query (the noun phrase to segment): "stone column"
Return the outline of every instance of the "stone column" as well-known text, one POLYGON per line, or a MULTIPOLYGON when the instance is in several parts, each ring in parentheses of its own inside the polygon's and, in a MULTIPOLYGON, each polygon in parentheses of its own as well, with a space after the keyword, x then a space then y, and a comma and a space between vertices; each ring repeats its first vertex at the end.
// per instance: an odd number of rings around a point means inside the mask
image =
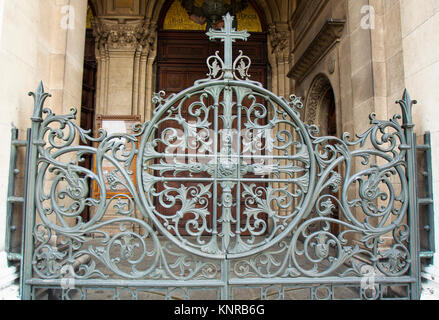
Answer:
MULTIPOLYGON (((271 67, 271 91, 277 95, 287 98, 291 93, 290 80, 287 76, 289 71, 290 41, 291 33, 287 23, 278 23, 269 25, 268 30, 268 57, 271 67)), ((289 130, 289 126, 285 124, 279 124, 273 131, 272 135, 275 136, 280 130, 289 130)), ((281 215, 285 215, 287 210, 278 208, 275 204, 274 208, 279 211, 281 215)), ((280 183, 274 183, 273 188, 281 188, 285 186, 280 183)), ((282 173, 279 178, 287 178, 286 174, 282 173)), ((292 184, 289 188, 289 192, 293 192, 292 184)), ((271 221, 270 222, 269 229, 271 233, 272 228, 271 221)), ((271 118, 273 115, 269 114, 271 118)), ((291 152, 292 155, 295 152, 291 152)))
POLYGON ((289 61, 290 51, 289 40, 291 33, 286 23, 281 24, 271 25, 269 27, 269 40, 271 52, 269 60, 273 65, 273 90, 280 96, 285 96, 289 95, 290 88, 289 84, 290 80, 287 76, 289 69, 289 61), (277 86, 274 85, 275 82, 277 83, 277 86), (276 81, 274 81, 275 77, 276 81))
MULTIPOLYGON (((33 110, 33 100, 25 94, 29 91, 34 91, 40 81, 43 80, 47 91, 51 93, 52 97, 47 105, 57 114, 66 114, 72 106, 80 108, 82 87, 82 73, 87 5, 87 0, 63 0, 15 1, 0 0, 0 68, 6 76, 0 79, 1 88, 8 88, 0 93, 3 105, 7 106, 7 112, 3 112, 0 122, 0 133, 3 138, 3 151, 0 157, 0 222, 0 299, 18 299, 18 287, 15 282, 18 277, 19 272, 16 267, 9 266, 5 245, 7 184, 9 176, 9 160, 11 121, 20 131, 19 139, 24 139, 26 130, 30 125, 30 120, 33 110)), ((21 195, 25 186, 22 176, 16 178, 16 187, 17 195, 21 195)), ((17 163, 18 167, 23 171, 23 163, 17 163)), ((23 150, 20 150, 20 158, 24 159, 23 150)))
MULTIPOLYGON (((96 56, 98 66, 96 100, 96 114, 111 115, 140 115, 143 122, 150 118, 151 92, 149 92, 151 74, 150 55, 154 52, 156 25, 147 20, 138 18, 120 18, 110 19, 97 17, 92 23, 96 40, 96 56)), ((109 210, 105 215, 104 220, 112 219, 116 216, 109 210)), ((114 228, 108 227, 106 231, 113 232, 114 228)))
POLYGON ((155 40, 151 36, 155 31, 155 27, 149 23, 146 23, 144 19, 123 20, 104 19, 98 18, 93 21, 93 26, 96 39, 96 55, 98 66, 96 101, 96 113, 110 115, 141 115, 143 121, 145 118, 145 96, 147 83, 146 76, 149 52, 155 40))
POLYGON ((150 118, 152 113, 151 106, 152 108, 153 85, 154 74, 153 65, 156 55, 156 39, 157 27, 155 23, 149 23, 145 25, 147 31, 141 45, 139 69, 138 93, 136 95, 136 99, 138 100, 137 107, 137 113, 142 115, 143 121, 148 121, 150 118))
POLYGON ((272 91, 278 95, 283 96, 289 95, 290 88, 289 84, 290 80, 287 76, 289 69, 289 59, 290 53, 289 38, 291 33, 288 29, 288 24, 273 24, 269 26, 269 53, 268 58, 272 68, 272 91))

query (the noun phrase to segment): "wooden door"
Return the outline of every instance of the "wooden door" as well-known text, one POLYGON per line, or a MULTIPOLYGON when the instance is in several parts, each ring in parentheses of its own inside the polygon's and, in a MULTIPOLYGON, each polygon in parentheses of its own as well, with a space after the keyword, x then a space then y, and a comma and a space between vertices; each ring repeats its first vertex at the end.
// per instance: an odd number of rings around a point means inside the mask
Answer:
MULTIPOLYGON (((95 106, 96 83, 97 79, 97 64, 95 54, 95 40, 92 29, 86 29, 86 36, 84 60, 83 82, 82 91, 80 127, 87 130, 89 129, 94 130, 95 106)), ((88 169, 92 169, 92 154, 85 154, 84 159, 83 166, 88 169)), ((87 205, 82 214, 83 221, 88 221, 90 217, 89 208, 87 205)), ((89 142, 85 145, 91 146, 91 142, 89 142)), ((88 189, 92 191, 92 186, 88 189)), ((85 144, 81 141, 81 145, 85 144)))

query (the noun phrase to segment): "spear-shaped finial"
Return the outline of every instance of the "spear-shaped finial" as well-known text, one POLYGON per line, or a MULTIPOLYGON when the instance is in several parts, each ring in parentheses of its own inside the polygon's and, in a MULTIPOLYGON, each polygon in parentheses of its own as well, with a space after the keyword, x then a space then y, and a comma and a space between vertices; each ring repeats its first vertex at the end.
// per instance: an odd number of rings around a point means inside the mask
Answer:
POLYGON ((411 100, 410 96, 407 89, 405 89, 401 100, 396 101, 396 103, 400 105, 402 110, 403 122, 403 126, 407 128, 408 127, 414 127, 412 113, 412 108, 414 104, 418 104, 416 100, 411 100))
POLYGON ((34 110, 32 118, 31 117, 32 121, 40 121, 42 117, 42 112, 45 100, 49 97, 51 97, 51 95, 50 94, 45 92, 43 82, 41 81, 35 92, 29 92, 28 95, 34 97, 34 110))

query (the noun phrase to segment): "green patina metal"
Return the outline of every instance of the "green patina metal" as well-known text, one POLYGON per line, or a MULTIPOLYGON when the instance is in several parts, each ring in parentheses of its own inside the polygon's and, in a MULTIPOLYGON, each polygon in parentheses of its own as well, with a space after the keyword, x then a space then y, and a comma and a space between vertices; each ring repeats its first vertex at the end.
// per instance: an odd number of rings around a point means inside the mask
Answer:
MULTIPOLYGON (((416 148, 422 156, 423 162, 425 163, 418 163, 417 167, 421 174, 417 176, 420 181, 416 184, 420 187, 417 193, 418 199, 420 224, 420 252, 421 262, 424 258, 424 264, 431 264, 435 252, 434 233, 434 205, 433 192, 432 165, 431 160, 432 156, 431 137, 431 133, 427 131, 424 135, 424 144, 420 145, 416 145, 416 148)), ((416 140, 416 135, 414 139, 416 140)))
POLYGON ((317 126, 304 124, 300 118, 301 100, 294 95, 288 100, 277 96, 249 78, 250 59, 241 53, 232 60, 232 43, 237 39, 245 40, 249 35, 232 29, 232 17, 226 15, 224 30, 206 33, 212 39, 221 39, 225 45, 224 62, 217 53, 208 59, 209 75, 181 93, 164 98, 163 91, 152 98, 156 106, 151 121, 136 126, 135 134, 108 134, 101 130, 97 138, 75 124, 75 109, 71 114, 58 116, 43 107, 47 95, 41 85, 35 94, 35 108, 32 124, 22 286, 23 299, 33 299, 39 289, 59 289, 63 298, 89 299, 91 290, 106 289, 115 300, 124 295, 139 300, 145 292, 155 292, 169 299, 179 295, 187 299, 212 291, 214 299, 234 299, 240 290, 254 290, 258 299, 278 298, 282 300, 303 289, 309 299, 338 299, 338 290, 349 288, 361 299, 420 298, 418 219, 415 183, 415 142, 413 138, 412 101, 406 91, 399 102, 402 113, 385 122, 370 115, 371 128, 352 139, 347 133, 341 137, 319 136, 317 126), (96 156, 96 171, 81 167, 81 160, 86 153, 96 156), (120 185, 129 192, 110 197, 105 194, 109 184, 115 191, 120 185), (100 189, 99 198, 90 198, 89 187, 92 182, 100 189), (87 205, 95 214, 85 222, 80 216, 87 205), (107 174, 103 172, 103 161, 110 162, 115 169, 107 174), (94 141, 95 147, 75 145, 78 136, 83 142, 94 141), (110 225, 119 229, 114 235, 106 230, 110 225), (110 219, 104 219, 110 209, 115 215, 110 219))

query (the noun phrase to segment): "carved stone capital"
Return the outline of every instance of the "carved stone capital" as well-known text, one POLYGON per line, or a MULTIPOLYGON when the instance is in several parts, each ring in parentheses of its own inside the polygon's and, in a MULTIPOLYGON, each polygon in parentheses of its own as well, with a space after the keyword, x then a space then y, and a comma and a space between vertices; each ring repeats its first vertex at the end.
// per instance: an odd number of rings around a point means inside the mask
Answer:
POLYGON ((145 35, 141 39, 140 43, 142 47, 142 53, 146 53, 153 52, 155 49, 155 45, 157 34, 157 24, 155 23, 148 23, 150 24, 146 25, 145 30, 149 30, 143 34, 145 35))
POLYGON ((149 49, 151 45, 155 40, 153 37, 151 40, 151 26, 152 26, 155 32, 155 27, 151 25, 146 23, 143 19, 127 21, 123 24, 116 20, 104 19, 94 19, 92 23, 96 40, 96 48, 99 52, 108 51, 139 51, 143 52, 149 49))
POLYGON ((282 30, 277 26, 273 24, 269 26, 269 38, 271 46, 272 52, 274 54, 279 58, 280 57, 284 57, 284 56, 288 57, 289 42, 289 38, 290 32, 287 30, 282 30))

